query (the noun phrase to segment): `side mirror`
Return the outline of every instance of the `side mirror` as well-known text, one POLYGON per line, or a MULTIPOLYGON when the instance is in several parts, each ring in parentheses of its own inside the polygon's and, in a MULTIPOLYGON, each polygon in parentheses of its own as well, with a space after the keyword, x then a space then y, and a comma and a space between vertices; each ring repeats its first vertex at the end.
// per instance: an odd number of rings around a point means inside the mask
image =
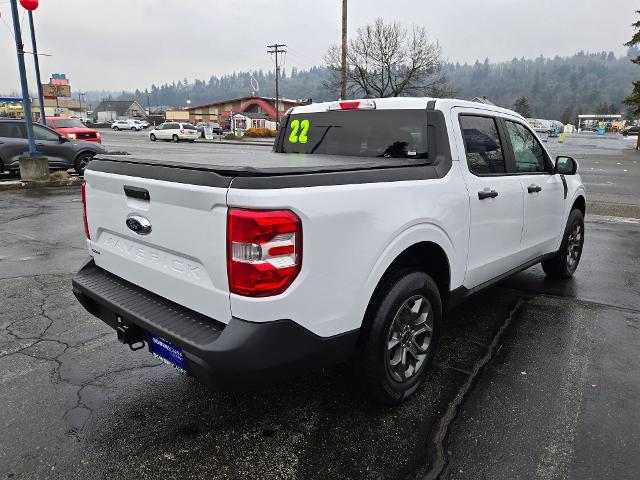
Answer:
POLYGON ((70 141, 70 139, 68 137, 64 136, 61 135, 59 138, 59 142, 61 143, 65 143, 70 141))
POLYGON ((575 175, 578 169, 578 165, 576 161, 572 157, 564 156, 559 156, 556 158, 555 173, 566 175, 575 175))

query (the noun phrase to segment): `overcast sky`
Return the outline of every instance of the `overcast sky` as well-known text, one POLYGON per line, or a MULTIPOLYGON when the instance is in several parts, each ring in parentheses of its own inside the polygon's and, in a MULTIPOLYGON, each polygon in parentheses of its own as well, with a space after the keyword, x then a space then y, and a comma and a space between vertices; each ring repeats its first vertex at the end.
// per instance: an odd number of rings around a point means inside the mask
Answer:
MULTIPOLYGON (((245 0, 220 2, 213 0, 40 0, 40 8, 34 13, 40 52, 53 55, 41 58, 41 69, 44 81, 54 72, 67 73, 74 91, 102 89, 117 90, 139 88, 185 78, 208 79, 210 75, 250 69, 269 69, 274 67, 265 45, 277 42, 288 44, 286 67, 296 66, 304 68, 320 64, 328 46, 339 41, 341 0, 245 0)), ((570 55, 578 51, 614 51, 618 56, 627 50, 621 45, 632 37, 631 23, 637 18, 634 11, 639 7, 629 0, 382 0, 349 0, 349 29, 351 35, 359 27, 380 17, 401 22, 409 26, 413 23, 425 26, 433 38, 441 43, 445 57, 450 61, 471 62, 488 57, 493 61, 522 57, 570 55)), ((8 0, 0 0, 0 94, 17 90, 19 86, 15 48, 10 31, 11 15, 8 0)), ((27 51, 31 50, 28 25, 25 21, 23 35, 27 51)), ((35 88, 34 75, 30 72, 30 87, 35 88)))

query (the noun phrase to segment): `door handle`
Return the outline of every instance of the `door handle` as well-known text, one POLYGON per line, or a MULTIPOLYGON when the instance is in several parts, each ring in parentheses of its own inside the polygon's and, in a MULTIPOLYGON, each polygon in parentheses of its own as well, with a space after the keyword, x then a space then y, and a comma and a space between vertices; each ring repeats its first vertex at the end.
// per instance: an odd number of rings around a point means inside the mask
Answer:
POLYGON ((541 191, 542 189, 542 187, 533 184, 527 187, 528 193, 537 193, 541 191))
POLYGON ((498 196, 498 192, 492 189, 491 190, 487 189, 478 192, 478 196, 480 200, 483 200, 489 198, 494 198, 498 196))

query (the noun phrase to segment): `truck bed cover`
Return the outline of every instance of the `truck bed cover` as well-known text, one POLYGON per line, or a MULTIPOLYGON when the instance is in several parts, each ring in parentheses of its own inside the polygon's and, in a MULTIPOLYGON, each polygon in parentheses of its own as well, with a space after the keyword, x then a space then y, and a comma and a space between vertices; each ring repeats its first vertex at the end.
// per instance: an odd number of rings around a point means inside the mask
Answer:
POLYGON ((311 155, 279 153, 264 149, 250 149, 240 147, 223 153, 205 154, 201 151, 182 152, 178 155, 170 153, 135 155, 97 155, 93 161, 105 160, 111 162, 167 167, 216 173, 223 176, 232 176, 237 177, 252 176, 291 175, 311 173, 318 173, 417 166, 429 164, 429 160, 423 159, 379 158, 315 154, 311 155))

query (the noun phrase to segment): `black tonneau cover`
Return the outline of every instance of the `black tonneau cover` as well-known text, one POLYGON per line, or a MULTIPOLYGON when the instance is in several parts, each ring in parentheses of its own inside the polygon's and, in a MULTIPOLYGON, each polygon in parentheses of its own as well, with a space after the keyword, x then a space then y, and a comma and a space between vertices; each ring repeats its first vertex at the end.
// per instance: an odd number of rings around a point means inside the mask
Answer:
POLYGON ((357 157, 356 156, 320 155, 277 153, 265 148, 256 148, 250 149, 238 146, 223 152, 204 154, 200 151, 184 151, 177 155, 170 153, 146 155, 97 155, 94 160, 101 160, 193 170, 216 173, 223 176, 241 177, 246 176, 290 175, 401 167, 428 165, 430 160, 418 159, 357 157))

